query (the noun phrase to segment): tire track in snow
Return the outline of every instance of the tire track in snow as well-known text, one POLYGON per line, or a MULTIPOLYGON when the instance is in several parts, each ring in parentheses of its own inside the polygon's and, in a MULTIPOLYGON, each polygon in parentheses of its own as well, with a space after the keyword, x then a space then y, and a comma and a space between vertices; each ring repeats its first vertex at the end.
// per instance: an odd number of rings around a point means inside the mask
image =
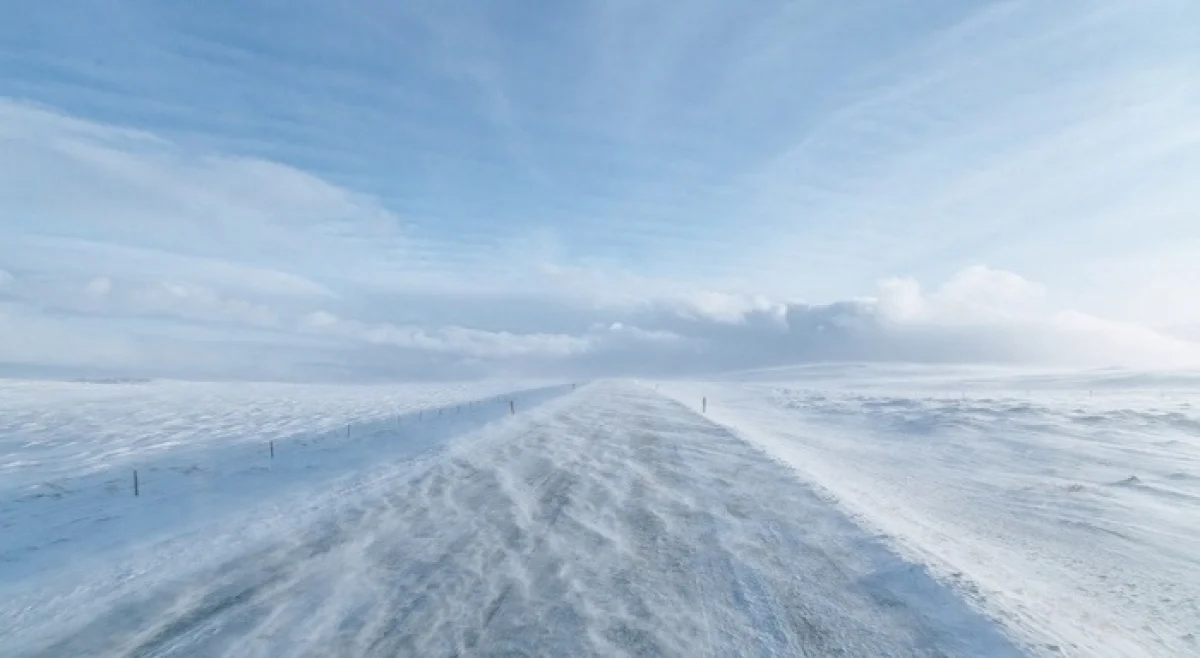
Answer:
POLYGON ((581 388, 572 405, 520 431, 464 445, 426 467, 348 501, 301 536, 266 550, 247 551, 235 561, 190 571, 188 577, 119 606, 31 655, 226 656, 510 656, 514 655, 629 656, 1004 656, 1020 654, 983 619, 954 627, 873 590, 880 568, 895 568, 863 534, 777 464, 733 436, 676 403, 632 385, 606 384, 581 388))

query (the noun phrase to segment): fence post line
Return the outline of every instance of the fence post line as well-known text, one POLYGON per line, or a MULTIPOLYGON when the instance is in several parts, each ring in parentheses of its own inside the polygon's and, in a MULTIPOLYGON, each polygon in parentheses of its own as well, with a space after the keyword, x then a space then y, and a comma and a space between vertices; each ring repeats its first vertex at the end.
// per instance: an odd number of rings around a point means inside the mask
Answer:
POLYGON ((273 440, 272 440, 270 441, 269 442, 269 447, 270 457, 273 461, 275 454, 273 440))
POLYGON ((139 484, 138 477, 138 473, 136 469, 134 469, 133 474, 133 485, 135 498, 136 497, 140 496, 139 484))

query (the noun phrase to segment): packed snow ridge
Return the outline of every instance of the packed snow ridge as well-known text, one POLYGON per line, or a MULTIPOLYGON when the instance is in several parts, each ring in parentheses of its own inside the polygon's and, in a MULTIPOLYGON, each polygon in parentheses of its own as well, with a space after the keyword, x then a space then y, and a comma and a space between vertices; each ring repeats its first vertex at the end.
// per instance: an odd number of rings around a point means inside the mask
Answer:
POLYGON ((219 385, 6 383, 0 420, 0 654, 18 656, 137 655, 323 656, 608 655, 653 656, 1194 656, 1200 616, 1200 444, 1193 400, 1200 378, 1098 373, 1074 375, 838 366, 758 372, 706 382, 604 382, 578 386, 508 383, 445 387, 260 387, 230 392, 219 385), (135 467, 142 478, 135 498, 130 475, 135 467))

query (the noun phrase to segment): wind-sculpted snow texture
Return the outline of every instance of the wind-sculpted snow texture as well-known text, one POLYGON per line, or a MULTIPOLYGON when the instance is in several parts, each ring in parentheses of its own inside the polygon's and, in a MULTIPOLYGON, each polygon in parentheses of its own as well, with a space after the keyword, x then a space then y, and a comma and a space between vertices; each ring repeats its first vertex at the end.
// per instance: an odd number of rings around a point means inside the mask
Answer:
POLYGON ((571 390, 567 385, 511 390, 512 383, 362 386, 337 386, 155 382, 140 384, 92 384, 8 381, 0 383, 0 584, 35 579, 40 572, 87 559, 103 564, 109 551, 127 547, 132 538, 141 541, 213 521, 289 492, 306 492, 380 464, 414 458, 440 446, 453 437, 509 415, 510 400, 523 411, 571 390), (133 498, 132 475, 138 471, 141 496, 133 498))
POLYGON ((918 566, 904 562, 806 487, 791 470, 691 410, 644 387, 628 384, 596 384, 461 437, 443 451, 384 467, 326 492, 233 521, 193 542, 165 542, 153 554, 90 576, 86 586, 52 580, 0 607, 0 642, 9 643, 5 655, 104 656, 1005 656, 1021 655, 992 622, 976 613, 918 566))
POLYGON ((929 565, 932 572, 1045 655, 1145 657, 1200 656, 1200 377, 1193 373, 1143 374, 1119 371, 1061 374, 1028 374, 958 369, 830 366, 761 372, 739 376, 737 382, 663 385, 663 392, 695 405, 703 394, 709 398, 709 416, 795 468, 802 478, 820 488, 863 525, 883 533, 907 559, 929 565))

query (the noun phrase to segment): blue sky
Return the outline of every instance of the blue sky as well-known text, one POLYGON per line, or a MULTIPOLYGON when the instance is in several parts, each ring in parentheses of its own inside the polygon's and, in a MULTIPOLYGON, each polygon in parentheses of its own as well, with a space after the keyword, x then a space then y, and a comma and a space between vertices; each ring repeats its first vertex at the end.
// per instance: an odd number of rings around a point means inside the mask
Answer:
POLYGON ((1186 341, 1200 317, 1200 53, 1200 6, 1186 0, 848 2, 400 2, 67 0, 11 3, 0 26, 0 340, 0 363, 202 376, 288 377, 586 370, 721 368, 829 358, 1104 362, 1190 364, 1196 347, 1186 341))

